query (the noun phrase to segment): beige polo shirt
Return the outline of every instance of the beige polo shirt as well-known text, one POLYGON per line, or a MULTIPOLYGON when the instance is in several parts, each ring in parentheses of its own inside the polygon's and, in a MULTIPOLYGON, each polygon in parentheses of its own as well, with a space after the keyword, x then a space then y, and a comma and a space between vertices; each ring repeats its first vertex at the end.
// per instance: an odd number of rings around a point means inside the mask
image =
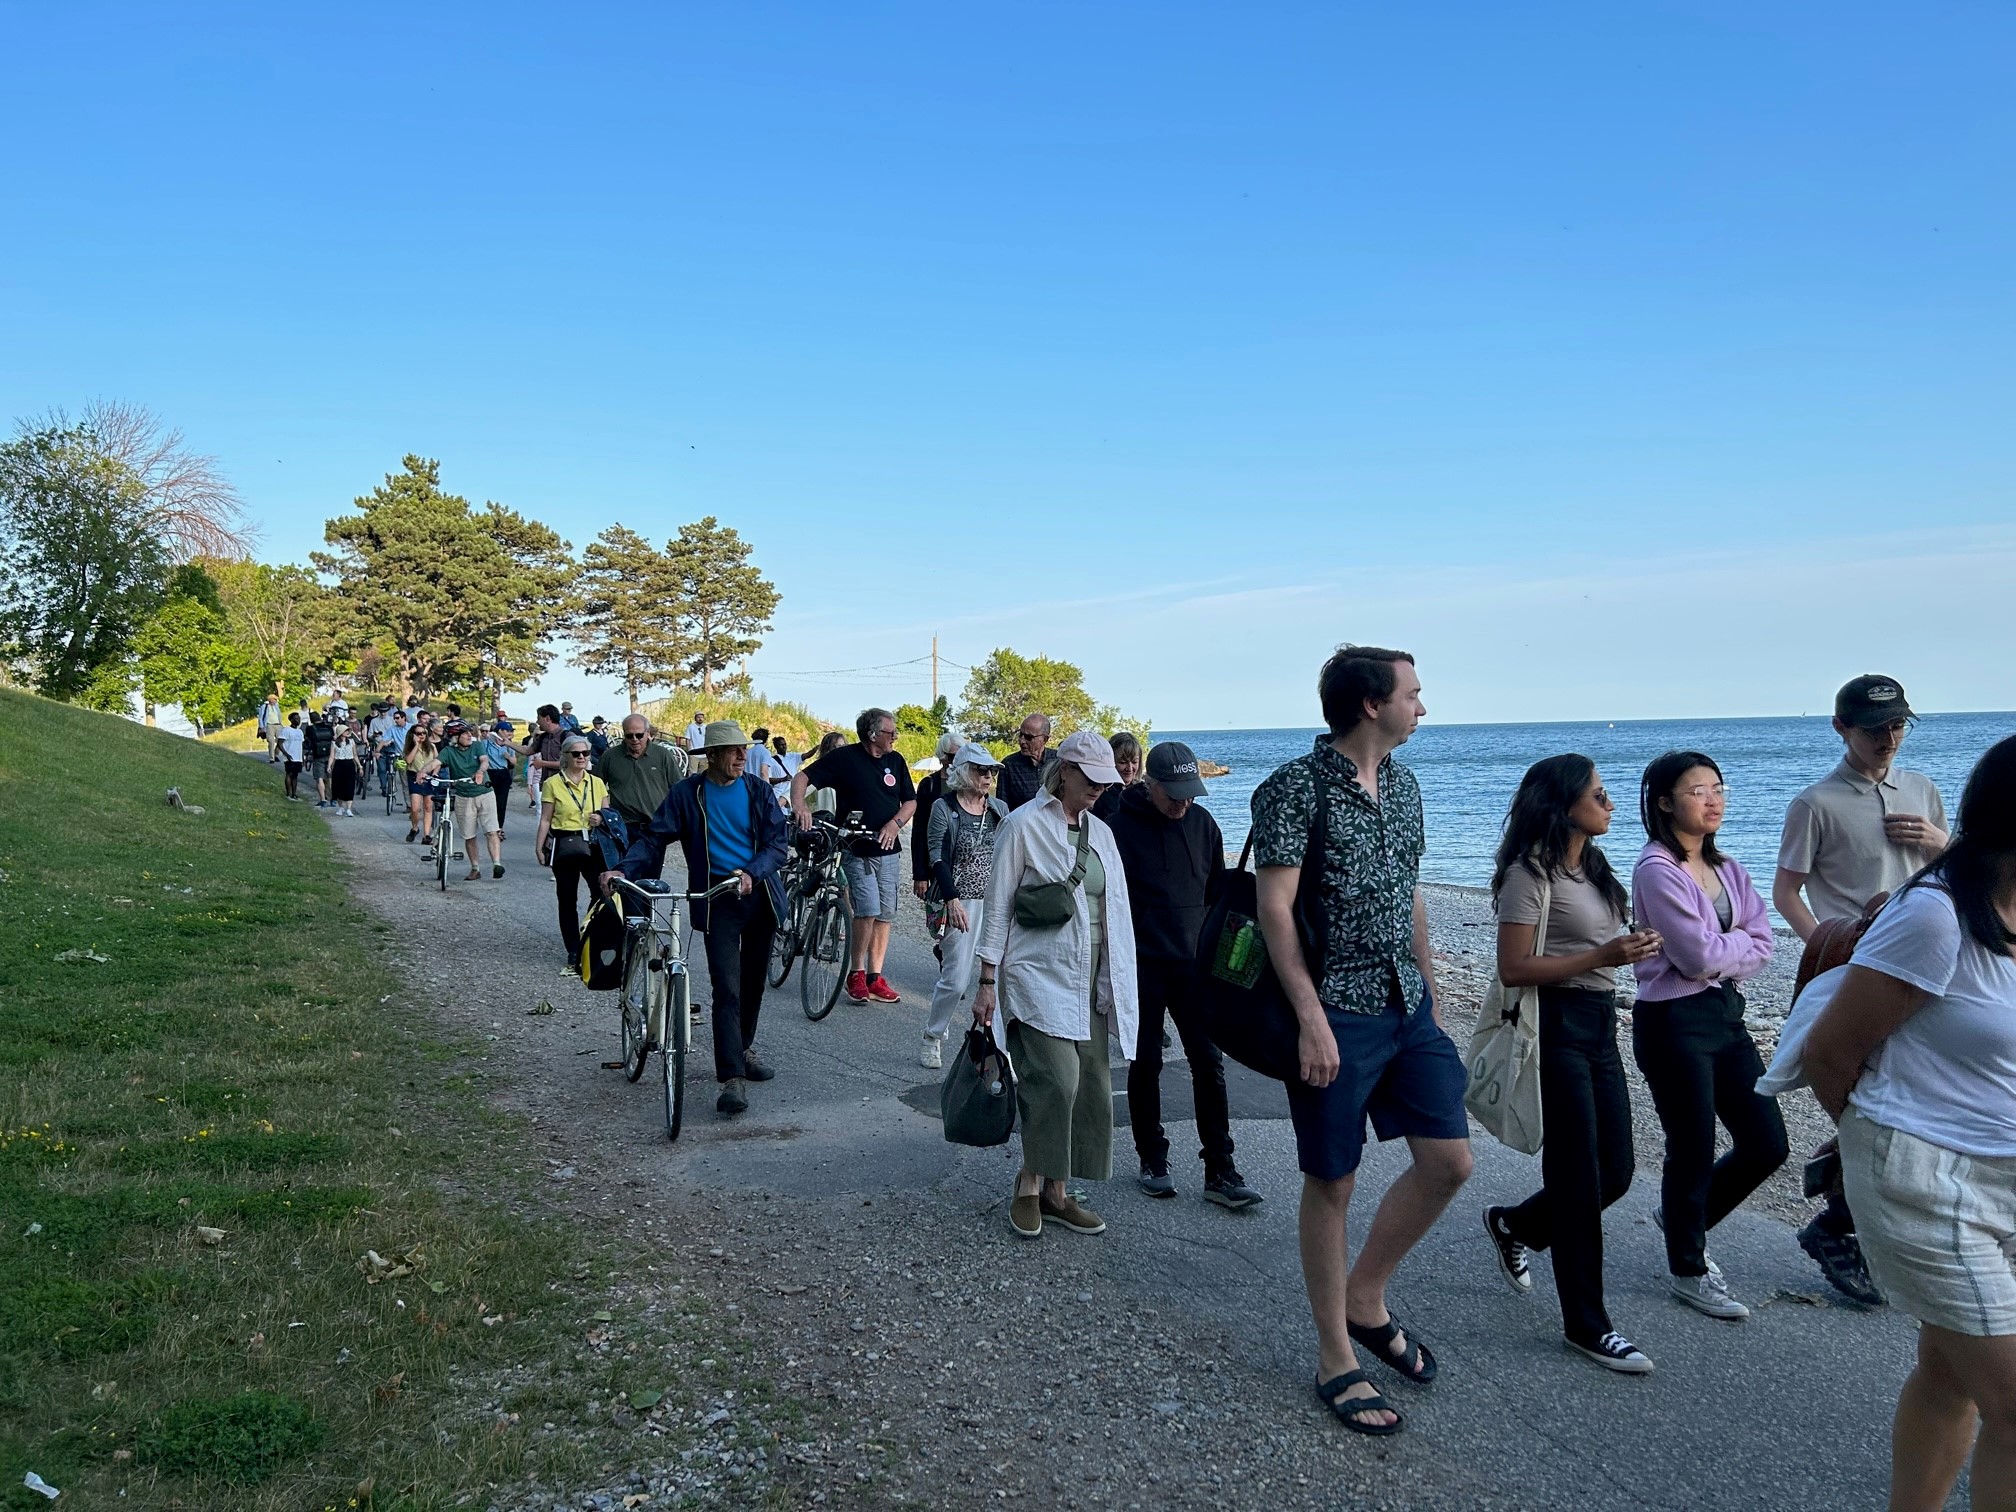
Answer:
POLYGON ((1869 899, 1880 892, 1893 891, 1933 857, 1931 851, 1892 844, 1882 824, 1886 813, 1924 816, 1943 830, 1947 827, 1943 801, 1935 784, 1922 773, 1893 768, 1880 784, 1852 768, 1844 759, 1829 776, 1803 790, 1788 807, 1777 865, 1782 870, 1806 875, 1806 900, 1817 921, 1858 916, 1869 899))

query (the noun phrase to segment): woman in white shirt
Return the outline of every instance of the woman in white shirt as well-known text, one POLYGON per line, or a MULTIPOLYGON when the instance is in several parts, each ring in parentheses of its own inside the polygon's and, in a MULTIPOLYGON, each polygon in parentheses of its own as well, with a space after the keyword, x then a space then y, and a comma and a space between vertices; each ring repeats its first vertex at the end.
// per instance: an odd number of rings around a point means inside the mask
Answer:
POLYGON ((1815 1095, 1839 1123, 1844 1182, 1870 1270, 1894 1304, 1921 1321, 1917 1365, 1900 1393, 1893 1432, 1891 1512, 1942 1509, 1971 1451, 1974 1507, 2016 1507, 2016 736, 1985 753, 1967 782, 1952 845, 1894 896, 1861 939, 1838 993, 1809 1031, 1804 1061, 1815 1095))
POLYGON ((1023 1157, 1010 1206, 1010 1224, 1023 1238, 1038 1238, 1047 1221, 1085 1235, 1103 1233, 1105 1221, 1066 1193, 1066 1179, 1107 1180, 1111 1173, 1112 1107, 1108 1037, 1116 1038, 1126 1059, 1133 1059, 1138 1015, 1132 922, 1122 863, 1110 829, 1090 811, 1102 791, 1119 781, 1110 744, 1092 731, 1066 736, 1044 781, 1045 795, 1012 812, 997 834, 977 953, 982 968, 972 1010, 977 1022, 990 1027, 997 1003, 1008 1018, 1006 1042, 1016 1073, 1023 1157), (1054 925, 1025 924, 1018 916, 1018 895, 1028 889, 1071 882, 1069 917, 1054 925))

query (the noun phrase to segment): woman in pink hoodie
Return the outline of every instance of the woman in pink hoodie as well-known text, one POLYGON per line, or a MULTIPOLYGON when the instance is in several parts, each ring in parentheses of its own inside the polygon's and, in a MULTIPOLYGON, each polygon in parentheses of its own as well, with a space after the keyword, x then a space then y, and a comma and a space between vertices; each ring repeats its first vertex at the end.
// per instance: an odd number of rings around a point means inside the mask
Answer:
POLYGON ((1649 839, 1634 869, 1632 892, 1639 927, 1659 932, 1661 950, 1634 967, 1639 993, 1633 1017, 1633 1055, 1649 1086, 1666 1140, 1661 1211, 1673 1295, 1708 1316, 1738 1321, 1749 1315, 1706 1254, 1706 1234, 1787 1159, 1787 1138, 1776 1102, 1754 1091, 1764 1065, 1746 1027, 1738 983, 1756 975, 1770 960, 1774 942, 1764 905, 1742 865, 1719 852, 1714 841, 1725 814, 1727 791, 1718 765, 1704 753, 1669 752, 1650 763, 1641 782, 1641 816, 1649 839), (1717 1117, 1731 1135, 1732 1148, 1718 1160, 1714 1148, 1717 1117))

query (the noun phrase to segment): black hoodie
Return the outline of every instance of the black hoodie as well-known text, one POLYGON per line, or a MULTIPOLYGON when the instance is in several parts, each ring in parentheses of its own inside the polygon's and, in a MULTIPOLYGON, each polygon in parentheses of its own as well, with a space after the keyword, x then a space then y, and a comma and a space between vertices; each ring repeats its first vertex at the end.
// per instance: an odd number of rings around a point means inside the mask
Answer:
POLYGON ((1154 807, 1145 782, 1128 786, 1109 821, 1124 867, 1138 958, 1186 962, 1194 959, 1200 932, 1210 905, 1220 892, 1226 868, 1222 833, 1214 817, 1194 801, 1181 821, 1167 819, 1154 807))

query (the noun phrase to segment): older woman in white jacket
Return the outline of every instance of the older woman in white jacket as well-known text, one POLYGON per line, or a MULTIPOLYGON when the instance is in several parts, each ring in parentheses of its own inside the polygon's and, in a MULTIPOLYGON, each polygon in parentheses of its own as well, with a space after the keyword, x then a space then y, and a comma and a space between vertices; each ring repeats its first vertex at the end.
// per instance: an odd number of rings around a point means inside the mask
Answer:
POLYGON ((1135 950, 1124 870, 1110 829, 1090 811, 1101 793, 1121 780, 1107 740, 1082 730, 1066 737, 1044 782, 1045 795, 1013 812, 998 831, 977 954, 982 967, 972 1012, 979 1023, 990 1026, 997 1004, 1008 1019, 1007 1046, 1015 1067, 1024 1159, 1010 1206, 1010 1224, 1023 1238, 1037 1238, 1048 1221, 1085 1235, 1103 1233, 1105 1222, 1066 1193, 1065 1179, 1106 1180, 1111 1174, 1112 1104, 1107 1037, 1116 1038, 1126 1059, 1133 1060, 1138 1019, 1135 950), (1023 888, 1068 881, 1079 866, 1081 833, 1086 841, 1081 879, 1071 893, 1071 917, 1055 927, 1030 926, 1017 921, 1016 895, 1023 888))

